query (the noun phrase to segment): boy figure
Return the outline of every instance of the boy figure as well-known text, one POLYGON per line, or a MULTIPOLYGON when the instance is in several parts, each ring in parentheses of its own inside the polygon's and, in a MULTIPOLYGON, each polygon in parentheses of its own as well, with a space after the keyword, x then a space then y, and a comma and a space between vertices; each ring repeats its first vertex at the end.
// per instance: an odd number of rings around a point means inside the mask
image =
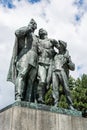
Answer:
POLYGON ((72 71, 75 69, 75 65, 74 64, 71 60, 71 56, 70 58, 69 53, 67 49, 66 50, 67 45, 68 44, 62 41, 58 41, 59 43, 59 53, 56 54, 54 58, 54 65, 52 77, 53 91, 52 95, 53 94, 54 101, 54 105, 56 106, 58 105, 59 97, 59 87, 61 84, 63 88, 67 99, 68 104, 70 109, 74 109, 72 103, 73 105, 72 100, 70 95, 69 84, 68 82, 69 78, 69 70, 73 70, 72 71))

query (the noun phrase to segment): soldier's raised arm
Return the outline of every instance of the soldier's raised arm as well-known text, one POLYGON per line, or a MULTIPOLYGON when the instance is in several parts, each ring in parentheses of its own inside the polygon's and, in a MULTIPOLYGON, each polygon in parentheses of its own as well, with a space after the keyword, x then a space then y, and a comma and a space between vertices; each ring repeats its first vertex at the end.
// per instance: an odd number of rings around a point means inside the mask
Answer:
POLYGON ((30 28, 26 26, 24 27, 22 27, 16 30, 15 33, 16 36, 19 37, 25 36, 30 30, 30 28))
POLYGON ((53 43, 53 46, 57 48, 58 50, 59 48, 59 42, 57 40, 53 39, 49 40, 53 43))

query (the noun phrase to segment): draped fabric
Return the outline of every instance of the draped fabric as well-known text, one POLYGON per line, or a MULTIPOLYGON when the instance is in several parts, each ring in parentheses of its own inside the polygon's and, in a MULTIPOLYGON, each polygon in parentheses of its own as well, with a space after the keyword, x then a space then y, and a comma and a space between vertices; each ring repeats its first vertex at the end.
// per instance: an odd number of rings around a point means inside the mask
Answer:
POLYGON ((15 84, 16 76, 17 78, 17 73, 15 61, 18 54, 18 39, 19 38, 15 37, 15 43, 13 48, 13 52, 11 60, 9 69, 7 77, 7 81, 9 81, 15 84))

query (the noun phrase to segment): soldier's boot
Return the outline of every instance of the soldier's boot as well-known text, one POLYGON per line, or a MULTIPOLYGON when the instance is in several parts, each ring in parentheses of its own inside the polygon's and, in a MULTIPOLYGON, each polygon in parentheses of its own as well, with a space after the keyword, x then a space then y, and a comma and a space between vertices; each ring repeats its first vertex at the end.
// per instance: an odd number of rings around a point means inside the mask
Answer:
POLYGON ((73 107, 73 103, 71 97, 69 96, 67 96, 68 106, 69 104, 69 109, 74 110, 76 109, 73 107))
POLYGON ((22 99, 21 100, 21 95, 18 95, 17 93, 16 97, 16 101, 21 101, 22 99))
POLYGON ((22 77, 19 77, 16 82, 16 91, 15 95, 16 101, 22 101, 23 99, 24 86, 24 82, 22 77))
POLYGON ((59 100, 55 99, 54 104, 55 107, 59 106, 58 105, 58 101, 59 100))
POLYGON ((72 106, 74 105, 69 105, 69 109, 74 110, 76 109, 72 106))
POLYGON ((58 90, 55 89, 52 93, 53 98, 54 100, 53 104, 56 108, 58 106, 59 100, 59 94, 58 90))
POLYGON ((45 85, 46 84, 43 83, 39 84, 38 89, 38 103, 40 103, 45 104, 44 100, 45 90, 45 85))

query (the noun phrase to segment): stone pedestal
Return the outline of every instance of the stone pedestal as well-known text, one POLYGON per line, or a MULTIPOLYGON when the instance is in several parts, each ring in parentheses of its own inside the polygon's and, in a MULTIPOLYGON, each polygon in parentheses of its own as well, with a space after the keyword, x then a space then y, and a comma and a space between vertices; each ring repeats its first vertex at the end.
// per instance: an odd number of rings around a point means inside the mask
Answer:
POLYGON ((13 105, 5 109, 0 112, 0 130, 87 130, 87 118, 80 117, 74 116, 69 115, 61 114, 54 112, 43 110, 38 109, 34 108, 24 107, 20 105, 13 105))

